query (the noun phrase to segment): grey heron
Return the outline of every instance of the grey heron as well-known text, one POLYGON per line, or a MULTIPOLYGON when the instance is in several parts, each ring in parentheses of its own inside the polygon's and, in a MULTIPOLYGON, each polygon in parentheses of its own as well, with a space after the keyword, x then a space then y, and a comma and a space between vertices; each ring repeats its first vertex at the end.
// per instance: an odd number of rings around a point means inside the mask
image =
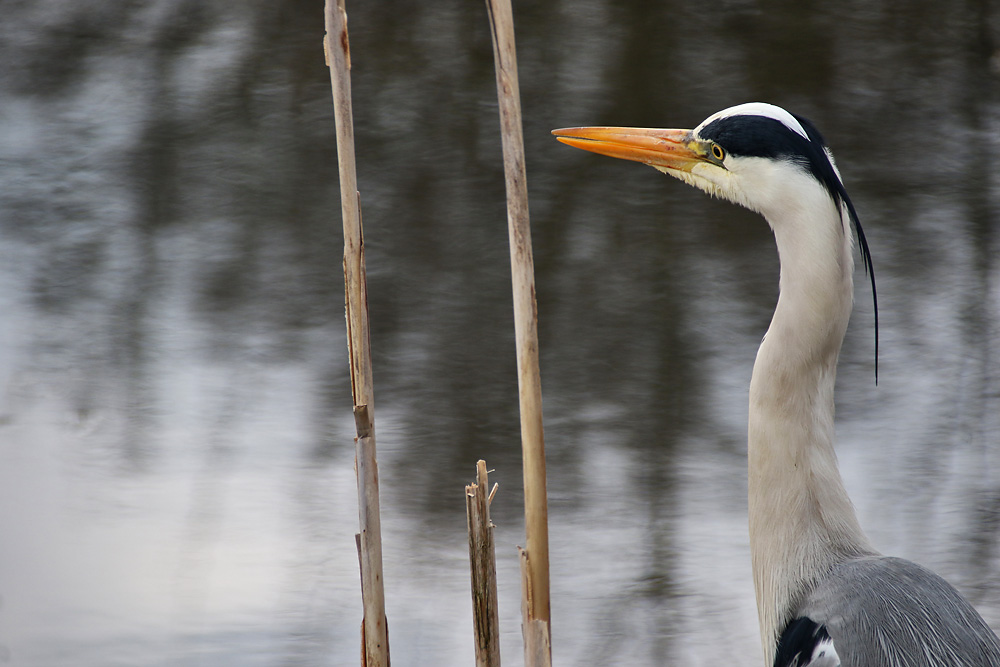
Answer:
POLYGON ((909 561, 879 554, 862 530, 840 474, 834 449, 834 388, 837 362, 853 304, 854 234, 875 295, 874 275, 869 249, 856 212, 824 140, 811 122, 771 104, 747 103, 716 112, 692 130, 597 127, 571 128, 552 131, 561 142, 592 152, 647 164, 702 190, 762 214, 773 231, 779 255, 779 295, 773 317, 756 356, 749 387, 748 461, 749 529, 753 576, 765 663, 779 667, 941 667, 1000 666, 1000 640, 957 589, 929 570, 909 561))

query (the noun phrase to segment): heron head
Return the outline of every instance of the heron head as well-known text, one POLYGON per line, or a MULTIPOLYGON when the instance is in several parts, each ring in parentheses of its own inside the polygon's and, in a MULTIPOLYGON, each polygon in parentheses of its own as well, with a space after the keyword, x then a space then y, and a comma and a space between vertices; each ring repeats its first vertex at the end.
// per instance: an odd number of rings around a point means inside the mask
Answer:
MULTIPOLYGON (((730 107, 708 117, 692 130, 613 127, 585 127, 554 130, 553 134, 563 143, 596 153, 647 164, 706 192, 763 214, 772 227, 775 220, 797 219, 808 224, 812 207, 830 205, 835 208, 836 216, 822 216, 823 221, 833 219, 840 224, 852 223, 857 234, 865 270, 869 275, 875 301, 875 284, 871 256, 859 219, 824 140, 812 123, 775 105, 753 102, 730 107)), ((878 334, 877 301, 875 307, 876 342, 878 334)))
POLYGON ((819 133, 810 122, 779 107, 763 103, 746 103, 713 114, 692 130, 609 127, 588 127, 553 130, 559 141, 588 151, 647 164, 706 192, 764 214, 777 206, 787 206, 790 198, 819 186, 828 193, 836 206, 843 206, 847 197, 832 158, 819 133))

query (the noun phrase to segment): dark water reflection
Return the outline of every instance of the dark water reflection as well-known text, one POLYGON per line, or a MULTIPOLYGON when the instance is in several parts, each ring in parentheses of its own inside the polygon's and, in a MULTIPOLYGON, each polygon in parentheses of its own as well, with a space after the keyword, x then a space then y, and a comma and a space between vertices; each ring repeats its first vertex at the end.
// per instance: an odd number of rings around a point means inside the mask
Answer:
MULTIPOLYGON (((328 76, 322 61, 322 3, 42 3, 7 3, 0 29, 0 305, 0 655, 22 665, 354 664, 360 611, 353 537, 356 518, 346 357, 344 353, 336 163, 328 76)), ((879 276, 882 334, 879 387, 874 388, 869 295, 861 280, 838 385, 840 454, 849 487, 876 545, 938 568, 972 597, 995 626, 1000 625, 1000 414, 998 269, 1000 16, 987 2, 705 4, 588 1, 515 5, 539 301, 551 501, 554 654, 558 665, 759 664, 745 525, 745 397, 752 359, 776 298, 776 258, 766 224, 640 167, 570 151, 550 139, 550 128, 583 124, 691 126, 718 108, 753 99, 770 100, 813 118, 828 137, 867 229, 879 276)), ((515 544, 521 541, 518 432, 504 201, 491 47, 482 3, 394 2, 349 5, 359 171, 368 253, 391 642, 395 665, 470 664, 472 650, 462 489, 482 456, 496 469, 504 664, 521 664, 515 544)))

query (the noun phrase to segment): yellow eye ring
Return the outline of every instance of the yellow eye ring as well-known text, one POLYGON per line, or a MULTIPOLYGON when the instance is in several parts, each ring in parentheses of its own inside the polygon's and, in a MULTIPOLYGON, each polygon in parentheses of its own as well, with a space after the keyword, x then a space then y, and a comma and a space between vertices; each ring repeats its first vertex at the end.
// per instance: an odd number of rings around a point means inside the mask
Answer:
POLYGON ((712 144, 712 153, 714 158, 720 161, 724 160, 725 156, 725 151, 717 144, 712 144))

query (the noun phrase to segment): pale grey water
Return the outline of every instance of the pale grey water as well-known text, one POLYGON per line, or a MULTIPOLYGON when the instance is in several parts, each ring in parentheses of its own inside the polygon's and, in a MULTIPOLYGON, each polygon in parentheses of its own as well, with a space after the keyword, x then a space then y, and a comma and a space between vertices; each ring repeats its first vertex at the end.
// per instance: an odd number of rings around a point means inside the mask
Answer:
MULTIPOLYGON (((356 665, 360 606, 354 537, 357 522, 349 388, 343 330, 338 190, 328 76, 323 63, 321 2, 4 2, 0 41, 0 657, 15 665, 356 665)), ((585 1, 515 4, 538 289, 550 491, 554 660, 559 665, 760 664, 745 523, 745 397, 753 356, 776 298, 776 255, 764 221, 636 165, 585 154, 555 143, 549 129, 582 124, 692 126, 716 109, 757 98, 811 117, 829 139, 868 234, 879 282, 882 334, 879 386, 874 387, 871 299, 861 273, 838 384, 838 452, 862 520, 879 548, 936 567, 972 598, 994 626, 1000 626, 1000 267, 1000 94, 1000 14, 987 2, 701 3, 585 1)), ((521 665, 516 544, 521 543, 520 472, 506 226, 491 47, 483 3, 349 2, 358 157, 369 268, 390 641, 394 666, 473 664, 463 490, 481 456, 495 469, 503 663, 521 665)))

